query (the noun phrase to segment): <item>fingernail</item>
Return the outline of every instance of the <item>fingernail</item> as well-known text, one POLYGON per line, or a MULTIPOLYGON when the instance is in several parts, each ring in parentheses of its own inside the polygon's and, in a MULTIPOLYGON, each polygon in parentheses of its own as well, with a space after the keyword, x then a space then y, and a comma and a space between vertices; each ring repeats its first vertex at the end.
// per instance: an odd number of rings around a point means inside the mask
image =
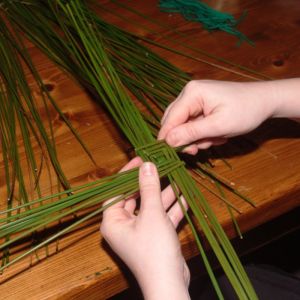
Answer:
POLYGON ((141 167, 141 171, 143 175, 147 176, 151 176, 154 175, 154 166, 153 164, 149 162, 145 162, 141 167))

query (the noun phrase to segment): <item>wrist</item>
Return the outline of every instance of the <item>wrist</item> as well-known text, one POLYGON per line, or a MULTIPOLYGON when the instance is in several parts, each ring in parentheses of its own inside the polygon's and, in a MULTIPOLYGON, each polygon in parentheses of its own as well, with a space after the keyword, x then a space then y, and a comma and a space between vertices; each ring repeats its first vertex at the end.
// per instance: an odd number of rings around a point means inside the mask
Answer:
POLYGON ((281 117, 282 104, 283 96, 282 92, 285 92, 280 90, 282 89, 279 79, 275 81, 273 81, 269 82, 270 88, 268 94, 270 97, 269 101, 272 106, 271 118, 274 118, 281 117))
POLYGON ((185 264, 181 273, 175 270, 165 270, 161 269, 158 264, 153 271, 148 271, 144 270, 141 274, 135 274, 142 291, 145 299, 150 300, 163 299, 168 298, 176 300, 177 299, 190 299, 188 290, 189 282, 189 270, 185 264))
POLYGON ((173 276, 169 276, 167 277, 160 277, 152 278, 149 280, 138 280, 140 286, 143 293, 144 298, 147 300, 158 300, 162 299, 183 300, 189 300, 190 298, 188 288, 188 286, 182 277, 182 279, 177 278, 173 276))
POLYGON ((280 108, 281 97, 279 96, 278 85, 277 81, 266 81, 262 82, 257 83, 260 87, 260 92, 261 93, 257 94, 258 101, 262 101, 263 99, 263 106, 261 106, 262 111, 263 115, 263 119, 265 119, 272 118, 277 116, 277 113, 280 108))
POLYGON ((273 101, 275 108, 272 117, 279 117, 296 118, 300 116, 300 100, 299 102, 300 96, 300 78, 294 78, 292 79, 286 79, 270 82, 273 86, 273 101))

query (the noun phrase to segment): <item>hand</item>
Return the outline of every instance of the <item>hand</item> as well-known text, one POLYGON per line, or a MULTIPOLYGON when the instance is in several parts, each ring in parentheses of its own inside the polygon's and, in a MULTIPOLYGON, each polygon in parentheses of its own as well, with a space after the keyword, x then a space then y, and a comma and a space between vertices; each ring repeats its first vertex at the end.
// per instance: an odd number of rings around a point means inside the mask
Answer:
POLYGON ((275 111, 276 105, 274 94, 274 82, 261 82, 245 83, 200 80, 189 82, 175 101, 169 105, 162 119, 162 126, 158 136, 159 139, 165 139, 167 143, 173 147, 191 144, 183 151, 192 154, 196 154, 199 149, 203 149, 226 142, 227 138, 247 133, 257 127, 267 118, 273 115, 275 111))
MULTIPOLYGON (((141 205, 138 215, 135 215, 136 201, 136 197, 132 197, 109 207, 103 212, 103 219, 101 227, 101 233, 111 247, 127 265, 136 277, 140 285, 146 299, 189 299, 188 289, 189 279, 189 271, 182 254, 178 238, 175 229, 184 215, 178 201, 174 205, 175 198, 175 194, 170 186, 161 192, 159 177, 155 165, 149 162, 142 164, 141 158, 135 158, 121 170, 124 171, 134 167, 140 166, 139 176, 141 205)), ((183 198, 183 203, 185 207, 187 206, 183 198)))

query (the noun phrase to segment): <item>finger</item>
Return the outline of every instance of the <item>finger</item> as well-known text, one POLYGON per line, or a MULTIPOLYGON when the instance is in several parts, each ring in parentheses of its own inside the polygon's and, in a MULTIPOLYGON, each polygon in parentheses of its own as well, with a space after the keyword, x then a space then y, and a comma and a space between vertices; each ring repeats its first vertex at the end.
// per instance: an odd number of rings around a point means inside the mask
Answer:
POLYGON ((159 139, 165 139, 165 138, 169 131, 178 126, 186 122, 191 117, 197 116, 202 113, 203 109, 202 105, 202 101, 199 101, 199 92, 198 87, 194 87, 194 83, 190 82, 185 87, 180 94, 175 102, 172 103, 167 110, 167 114, 164 117, 162 121, 162 126, 158 136, 159 139))
MULTIPOLYGON (((161 198, 164 210, 168 210, 171 205, 173 204, 176 199, 176 196, 171 185, 168 185, 161 193, 161 198)), ((125 205, 124 207, 129 213, 133 213, 136 207, 136 201, 137 195, 135 195, 129 199, 125 201, 125 205)))
POLYGON ((212 140, 212 144, 215 146, 217 146, 225 144, 228 140, 227 138, 216 138, 212 140))
POLYGON ((202 150, 210 148, 213 144, 214 143, 210 140, 204 140, 199 142, 198 141, 197 146, 198 150, 202 150))
MULTIPOLYGON (((182 97, 185 89, 183 89, 177 97, 167 108, 165 112, 161 121, 161 128, 158 134, 158 140, 164 139, 166 135, 167 132, 172 128, 170 122, 170 117, 171 119, 171 123, 172 123, 173 108, 178 105, 178 103, 182 97), (170 114, 171 111, 171 116, 170 114)), ((175 114, 177 110, 176 108, 175 112, 175 114)))
POLYGON ((198 149, 197 144, 193 144, 193 145, 188 146, 183 149, 182 152, 185 153, 192 155, 196 155, 198 153, 199 147, 198 149))
MULTIPOLYGON (((121 172, 127 171, 134 168, 139 167, 142 163, 142 159, 139 157, 135 157, 135 158, 128 162, 120 171, 121 172)), ((118 202, 104 210, 103 215, 108 213, 115 209, 122 208, 124 207, 125 203, 125 201, 123 200, 118 202)), ((107 205, 116 200, 119 197, 115 197, 113 198, 108 200, 103 203, 103 205, 107 205)))
POLYGON ((169 208, 174 202, 176 198, 176 196, 171 185, 170 185, 164 189, 161 194, 161 197, 164 210, 168 210, 169 208))
POLYGON ((161 128, 159 132, 158 137, 159 140, 164 139, 169 131, 180 124, 181 124, 187 121, 189 117, 189 111, 186 106, 182 107, 181 104, 180 100, 175 101, 177 102, 172 103, 167 112, 163 121, 161 128))
POLYGON ((186 145, 194 142, 200 140, 207 138, 222 137, 225 133, 223 128, 224 126, 221 121, 218 114, 216 113, 203 118, 194 120, 190 122, 180 125, 173 129, 169 131, 166 137, 166 140, 168 144, 174 147, 179 146, 186 145))
POLYGON ((161 120, 161 125, 163 126, 167 117, 169 113, 169 112, 176 102, 178 98, 176 99, 171 103, 169 104, 165 111, 163 116, 161 120))
POLYGON ((131 169, 141 166, 143 162, 141 158, 138 156, 134 158, 127 163, 119 172, 119 173, 130 170, 131 169))
POLYGON ((182 96, 184 92, 184 89, 183 89, 176 98, 167 108, 161 120, 161 125, 163 126, 168 115, 171 109, 178 100, 181 99, 182 96))
POLYGON ((186 211, 187 211, 188 207, 188 205, 186 201, 183 197, 180 197, 181 204, 178 202, 177 202, 169 209, 168 213, 167 213, 175 229, 176 228, 177 228, 181 220, 183 219, 185 211, 186 211), (184 212, 183 209, 185 210, 184 212))
POLYGON ((125 200, 125 203, 124 208, 129 214, 133 214, 136 208, 136 200, 139 196, 139 193, 136 193, 129 198, 125 200))
POLYGON ((140 167, 139 178, 140 191, 141 201, 140 215, 148 213, 160 213, 164 212, 164 211, 161 199, 161 193, 160 182, 157 170, 154 164, 150 162, 146 162, 140 167))
POLYGON ((136 198, 129 198, 131 199, 126 199, 125 202, 124 208, 127 212, 128 211, 129 214, 133 214, 136 208, 136 198))
POLYGON ((228 139, 226 138, 212 138, 210 139, 204 139, 200 141, 197 142, 196 145, 198 149, 207 149, 212 146, 218 146, 223 144, 227 142, 228 139))

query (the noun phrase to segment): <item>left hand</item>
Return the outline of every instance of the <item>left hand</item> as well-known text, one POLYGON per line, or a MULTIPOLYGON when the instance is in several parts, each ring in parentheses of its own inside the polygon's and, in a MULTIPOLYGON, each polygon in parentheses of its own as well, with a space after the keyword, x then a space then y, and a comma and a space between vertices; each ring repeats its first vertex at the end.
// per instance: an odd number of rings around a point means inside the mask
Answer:
MULTIPOLYGON (((136 196, 120 202, 107 208, 103 214, 103 220, 101 226, 101 233, 111 247, 129 267, 136 277, 141 287, 146 299, 163 299, 167 297, 171 299, 189 299, 187 288, 189 283, 189 271, 182 254, 180 244, 175 230, 184 215, 178 202, 174 202, 176 198, 171 186, 161 192, 160 186, 160 182, 157 170, 154 164, 148 162, 143 164, 141 159, 137 157, 127 164, 122 170, 123 171, 140 166, 139 177, 141 205, 138 215, 135 214, 136 202, 136 196)), ((187 206, 183 198, 184 207, 187 206)))

